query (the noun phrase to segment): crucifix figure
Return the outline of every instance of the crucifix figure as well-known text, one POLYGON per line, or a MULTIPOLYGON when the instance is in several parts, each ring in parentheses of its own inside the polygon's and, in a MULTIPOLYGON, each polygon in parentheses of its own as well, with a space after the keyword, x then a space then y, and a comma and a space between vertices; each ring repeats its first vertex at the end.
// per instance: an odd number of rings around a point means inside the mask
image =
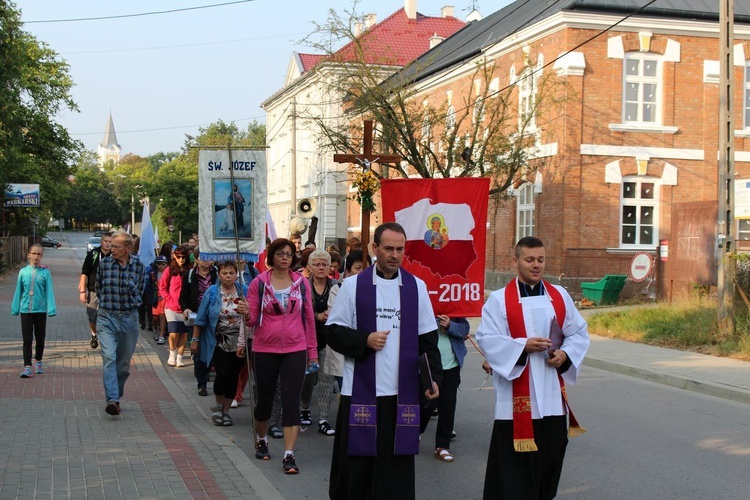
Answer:
MULTIPOLYGON (((341 163, 356 163, 362 166, 365 171, 371 169, 373 163, 397 163, 401 161, 401 157, 396 155, 376 155, 372 150, 373 124, 372 120, 364 120, 364 147, 363 154, 334 154, 334 162, 341 163)), ((361 239, 363 254, 368 256, 369 252, 370 211, 362 209, 361 222, 361 239)))

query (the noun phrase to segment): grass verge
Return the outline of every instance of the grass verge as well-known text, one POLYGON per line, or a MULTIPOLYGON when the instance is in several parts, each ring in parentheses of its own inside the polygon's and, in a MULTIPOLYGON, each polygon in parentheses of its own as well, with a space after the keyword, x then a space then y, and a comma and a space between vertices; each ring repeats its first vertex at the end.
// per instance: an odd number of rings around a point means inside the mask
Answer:
POLYGON ((686 303, 597 313, 588 318, 589 330, 592 334, 635 342, 692 351, 750 361, 750 318, 744 307, 735 317, 738 332, 734 334, 725 334, 719 330, 717 316, 717 306, 709 304, 686 303))

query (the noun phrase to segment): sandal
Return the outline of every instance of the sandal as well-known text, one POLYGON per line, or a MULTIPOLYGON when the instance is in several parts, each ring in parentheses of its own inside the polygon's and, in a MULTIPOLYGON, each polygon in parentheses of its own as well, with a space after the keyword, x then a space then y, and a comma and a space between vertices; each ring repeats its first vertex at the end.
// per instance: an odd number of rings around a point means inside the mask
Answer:
POLYGON ((225 426, 232 426, 233 424, 233 422, 231 418, 227 413, 223 413, 222 418, 222 425, 225 426))
POLYGON ((300 425, 306 427, 312 425, 311 412, 308 408, 307 410, 303 409, 302 411, 301 409, 300 425))
POLYGON ((271 437, 277 439, 283 438, 283 431, 278 425, 274 424, 269 427, 268 432, 271 437))
POLYGON ((327 420, 323 420, 319 422, 319 424, 318 429, 320 433, 325 435, 328 436, 334 436, 336 432, 334 428, 332 428, 332 427, 327 420))
POLYGON ((223 414, 221 411, 217 411, 212 413, 211 419, 215 426, 223 426, 223 414))
POLYGON ((448 449, 444 448, 436 448, 434 454, 435 458, 443 462, 454 462, 454 457, 448 449))

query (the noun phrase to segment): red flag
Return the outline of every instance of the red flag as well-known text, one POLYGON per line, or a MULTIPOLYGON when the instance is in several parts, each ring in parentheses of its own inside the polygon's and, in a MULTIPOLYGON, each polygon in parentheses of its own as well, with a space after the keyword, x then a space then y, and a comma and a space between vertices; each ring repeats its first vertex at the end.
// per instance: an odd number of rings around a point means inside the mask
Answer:
POLYGON ((407 235, 404 264, 405 268, 426 282, 435 313, 458 317, 480 316, 484 298, 484 282, 486 235, 486 219, 488 203, 489 178, 460 178, 456 179, 382 179, 382 199, 383 221, 396 221, 403 226, 407 235))

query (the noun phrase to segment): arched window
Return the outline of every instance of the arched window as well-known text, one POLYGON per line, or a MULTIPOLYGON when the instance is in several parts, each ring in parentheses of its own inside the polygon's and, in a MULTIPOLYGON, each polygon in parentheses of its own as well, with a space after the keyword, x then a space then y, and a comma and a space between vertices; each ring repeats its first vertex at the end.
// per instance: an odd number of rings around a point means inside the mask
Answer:
POLYGON ((516 241, 527 236, 533 236, 534 232, 534 214, 535 210, 534 193, 534 185, 531 183, 525 183, 517 190, 516 211, 516 241))

